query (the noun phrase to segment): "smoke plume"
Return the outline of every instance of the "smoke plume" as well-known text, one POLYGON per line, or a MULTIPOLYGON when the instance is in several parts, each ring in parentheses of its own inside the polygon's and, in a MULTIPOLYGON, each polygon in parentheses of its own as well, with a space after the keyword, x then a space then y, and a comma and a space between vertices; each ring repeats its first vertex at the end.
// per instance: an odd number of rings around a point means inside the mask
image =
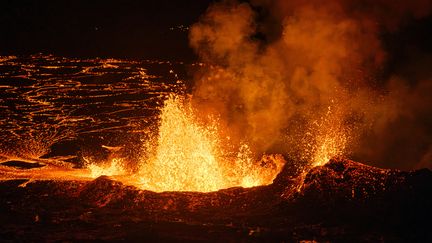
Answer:
POLYGON ((383 34, 397 33, 402 26, 411 20, 425 18, 430 12, 432 4, 429 0, 398 1, 382 0, 334 0, 330 1, 304 0, 253 0, 249 2, 224 1, 213 4, 190 31, 190 44, 207 67, 195 74, 195 84, 193 94, 195 103, 201 112, 221 115, 224 128, 233 139, 250 143, 256 153, 277 152, 293 157, 311 159, 322 141, 327 141, 329 137, 342 149, 346 148, 356 159, 387 167, 411 168, 417 166, 424 167, 431 166, 432 153, 431 108, 432 76, 409 79, 388 68, 393 57, 383 40, 383 34))

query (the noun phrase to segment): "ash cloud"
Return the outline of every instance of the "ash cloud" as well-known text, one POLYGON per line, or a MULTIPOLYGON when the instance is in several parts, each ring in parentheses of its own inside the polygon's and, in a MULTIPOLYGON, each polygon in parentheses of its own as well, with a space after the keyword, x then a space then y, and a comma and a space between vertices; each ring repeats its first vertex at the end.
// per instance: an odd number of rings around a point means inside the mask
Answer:
MULTIPOLYGON (((315 0, 274 1, 270 0, 253 0, 249 2, 224 1, 213 4, 190 31, 190 44, 207 67, 196 74, 193 95, 195 104, 201 112, 220 114, 227 133, 239 141, 245 140, 252 144, 256 153, 277 152, 291 156, 304 158, 308 151, 306 144, 317 143, 316 138, 326 134, 338 136, 342 133, 350 137, 346 148, 354 158, 379 166, 400 168, 431 167, 432 150, 431 111, 432 75, 426 74, 421 77, 407 77, 389 67, 394 57, 383 40, 383 34, 396 33, 411 20, 425 18, 431 13, 432 3, 427 0, 404 1, 336 0, 323 2, 315 0)), ((417 71, 415 64, 407 62, 405 66, 417 71)))

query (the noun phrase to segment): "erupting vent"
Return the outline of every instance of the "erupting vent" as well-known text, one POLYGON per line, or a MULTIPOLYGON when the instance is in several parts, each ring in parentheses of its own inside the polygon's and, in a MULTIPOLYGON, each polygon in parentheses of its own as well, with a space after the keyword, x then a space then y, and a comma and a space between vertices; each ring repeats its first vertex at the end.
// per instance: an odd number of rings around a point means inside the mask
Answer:
MULTIPOLYGON (((239 186, 244 187, 251 187, 271 184, 284 165, 285 161, 282 156, 275 155, 271 156, 265 156, 259 161, 255 161, 252 157, 252 153, 246 144, 239 145, 238 151, 230 151, 229 139, 222 139, 218 130, 218 124, 216 119, 211 119, 210 124, 202 124, 195 115, 189 100, 171 94, 164 104, 160 117, 159 132, 156 139, 145 145, 146 157, 142 158, 139 171, 131 176, 133 183, 144 189, 155 191, 199 191, 203 192, 216 191, 220 189, 239 186)), ((89 168, 94 177, 102 175, 124 175, 126 170, 120 160, 115 158, 105 168, 90 163, 89 168)))

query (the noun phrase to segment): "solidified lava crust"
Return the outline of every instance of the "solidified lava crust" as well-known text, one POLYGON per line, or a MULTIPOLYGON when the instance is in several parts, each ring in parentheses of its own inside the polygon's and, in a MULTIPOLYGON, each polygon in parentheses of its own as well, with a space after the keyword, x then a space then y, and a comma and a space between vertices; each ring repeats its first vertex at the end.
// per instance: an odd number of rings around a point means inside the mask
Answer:
POLYGON ((432 214, 432 172, 426 169, 412 172, 379 169, 348 160, 337 158, 320 167, 316 167, 307 172, 302 183, 290 174, 290 170, 284 169, 272 185, 252 188, 232 188, 209 193, 187 192, 166 192, 158 193, 140 190, 134 187, 124 185, 107 177, 100 177, 92 181, 35 181, 25 184, 26 180, 9 180, 0 182, 0 241, 43 241, 72 240, 142 241, 147 240, 182 241, 220 240, 241 241, 299 241, 303 240, 334 241, 431 241, 430 221, 432 214))

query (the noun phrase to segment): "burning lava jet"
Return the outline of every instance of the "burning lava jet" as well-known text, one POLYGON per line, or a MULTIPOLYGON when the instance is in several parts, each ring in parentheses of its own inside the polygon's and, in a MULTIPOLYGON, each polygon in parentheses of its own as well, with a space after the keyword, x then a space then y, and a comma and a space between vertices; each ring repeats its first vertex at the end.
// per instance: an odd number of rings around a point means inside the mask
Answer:
MULTIPOLYGON (((196 116, 189 100, 175 95, 170 95, 164 103, 160 116, 160 122, 157 136, 151 141, 143 146, 144 155, 140 164, 139 171, 126 177, 134 184, 144 189, 155 191, 199 191, 203 192, 216 191, 220 189, 239 186, 248 187, 270 184, 283 167, 285 160, 280 156, 265 156, 259 161, 255 161, 247 144, 243 144, 235 151, 231 150, 229 138, 223 139, 219 133, 217 120, 212 118, 204 124, 200 122, 196 116)), ((97 177, 102 175, 119 176, 127 175, 126 169, 120 158, 114 158, 104 167, 89 163, 89 168, 93 177, 97 177)))

